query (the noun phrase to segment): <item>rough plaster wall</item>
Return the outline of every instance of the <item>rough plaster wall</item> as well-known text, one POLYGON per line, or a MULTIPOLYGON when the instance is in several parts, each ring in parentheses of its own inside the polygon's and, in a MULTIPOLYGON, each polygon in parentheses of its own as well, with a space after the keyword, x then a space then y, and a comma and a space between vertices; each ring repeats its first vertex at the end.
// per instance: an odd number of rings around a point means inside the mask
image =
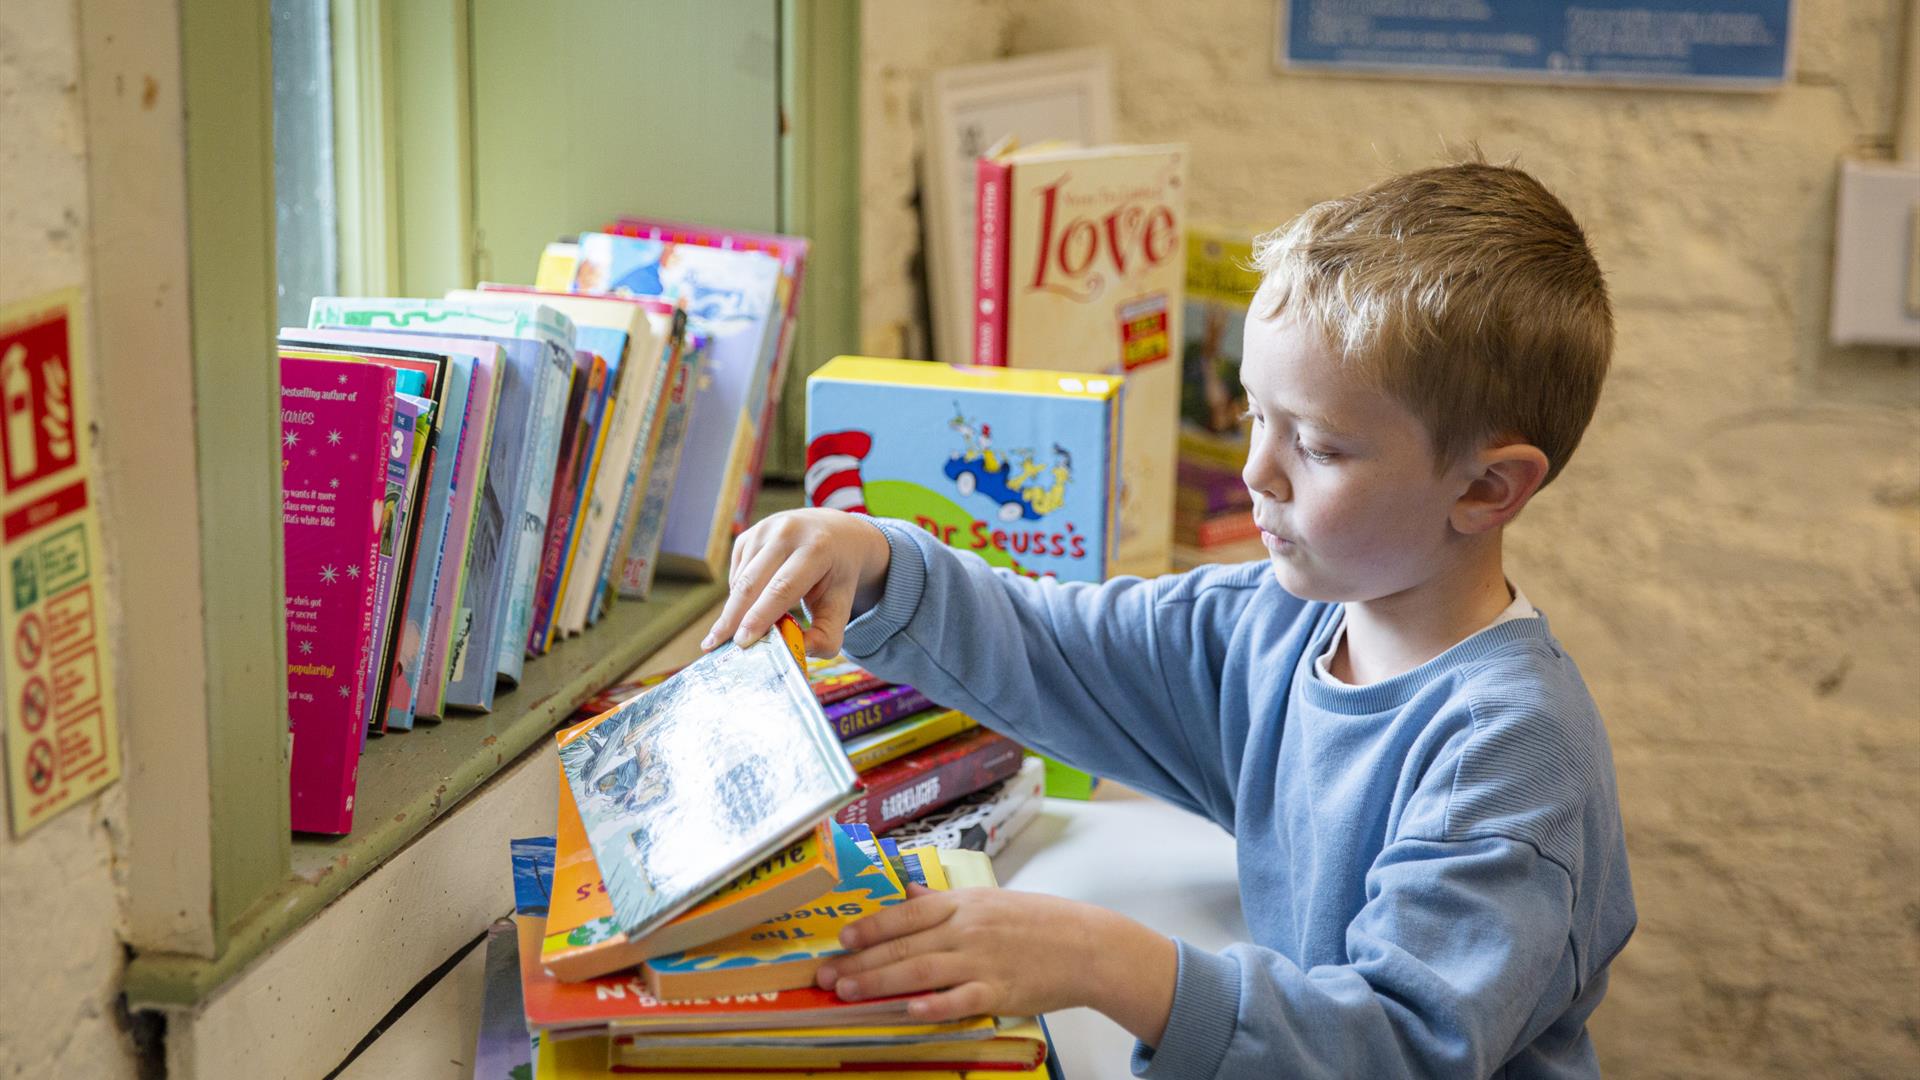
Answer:
POLYGON ((1120 56, 1122 137, 1189 142, 1196 219, 1270 228, 1310 205, 1477 140, 1490 158, 1518 157, 1571 205, 1588 229, 1614 290, 1619 330, 1615 367, 1597 418, 1570 470, 1536 501, 1510 536, 1511 569, 1577 657, 1610 724, 1642 920, 1593 1027, 1609 1074, 1630 1077, 1883 1076, 1920 1074, 1920 507, 1920 367, 1914 356, 1824 346, 1836 163, 1840 154, 1889 144, 1897 76, 1898 0, 1798 5, 1797 75, 1786 89, 1757 96, 1279 75, 1271 65, 1274 5, 1243 0, 1053 0, 1022 5, 868 4, 863 116, 864 346, 885 353, 919 338, 903 277, 917 249, 910 168, 918 137, 916 90, 928 67, 969 61, 998 41, 1012 54, 1106 42, 1120 56))
MULTIPOLYGON (((135 1075, 132 1051, 114 1016, 124 955, 119 938, 122 917, 114 875, 115 830, 124 813, 119 785, 87 804, 67 811, 21 841, 0 831, 0 935, 0 1077, 113 1077, 135 1075)), ((77 6, 69 0, 0 3, 0 304, 88 282, 85 127, 79 87, 77 6)))

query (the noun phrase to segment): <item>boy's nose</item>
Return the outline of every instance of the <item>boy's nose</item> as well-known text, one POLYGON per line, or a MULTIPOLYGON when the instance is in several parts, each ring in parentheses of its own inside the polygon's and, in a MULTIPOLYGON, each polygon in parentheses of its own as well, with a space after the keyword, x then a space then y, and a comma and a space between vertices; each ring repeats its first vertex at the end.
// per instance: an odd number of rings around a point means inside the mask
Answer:
POLYGON ((1282 470, 1276 467, 1260 453, 1257 444, 1250 453, 1246 464, 1242 470, 1242 479, 1251 492, 1258 496, 1264 496, 1276 501, 1286 501, 1290 496, 1290 486, 1282 470))

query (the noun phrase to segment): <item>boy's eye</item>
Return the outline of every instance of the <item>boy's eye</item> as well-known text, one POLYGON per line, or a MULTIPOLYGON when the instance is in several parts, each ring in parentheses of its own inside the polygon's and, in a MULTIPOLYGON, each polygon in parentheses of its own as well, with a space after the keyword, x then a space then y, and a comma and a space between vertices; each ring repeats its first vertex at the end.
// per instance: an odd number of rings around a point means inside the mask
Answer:
POLYGON ((1322 464, 1328 463, 1338 456, 1335 452, 1316 449, 1308 446, 1296 438, 1295 443, 1296 450, 1310 461, 1322 464))

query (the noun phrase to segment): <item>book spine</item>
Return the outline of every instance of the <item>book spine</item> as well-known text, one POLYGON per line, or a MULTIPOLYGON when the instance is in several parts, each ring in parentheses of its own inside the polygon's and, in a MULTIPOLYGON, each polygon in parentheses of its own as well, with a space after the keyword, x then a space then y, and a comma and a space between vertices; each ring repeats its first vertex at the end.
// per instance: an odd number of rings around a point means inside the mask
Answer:
POLYGON ((957 710, 946 710, 909 723, 901 723, 898 729, 875 733, 870 739, 858 740, 859 745, 850 744, 846 747, 850 762, 857 772, 863 772, 973 728, 976 721, 957 710))
POLYGON ((362 724, 376 731, 384 731, 384 716, 380 708, 384 699, 388 630, 393 614, 396 553, 399 547, 402 506, 409 479, 408 473, 416 416, 396 409, 388 442, 386 482, 375 578, 375 607, 362 671, 372 691, 365 701, 361 716, 362 724))
POLYGON ((612 375, 619 369, 611 369, 597 356, 593 365, 596 382, 588 392, 587 417, 582 426, 583 445, 576 463, 576 482, 567 550, 563 558, 547 645, 584 629, 584 608, 581 602, 583 556, 592 549, 594 533, 605 513, 606 492, 598 489, 601 472, 601 462, 618 408, 612 375))
POLYGON ((514 534, 513 559, 503 625, 493 661, 496 673, 512 685, 517 685, 523 670, 527 644, 531 630, 534 593, 539 577, 542 538, 546 535, 547 511, 552 497, 570 389, 569 382, 573 368, 572 351, 554 340, 543 339, 534 392, 534 412, 526 466, 521 477, 523 488, 515 504, 525 510, 520 530, 508 530, 514 534))
POLYGON ((1011 220, 1011 165, 981 158, 976 165, 977 217, 976 221, 973 364, 1002 366, 1006 364, 1008 281, 1011 220))
POLYGON ((1012 739, 984 729, 978 729, 877 768, 863 777, 868 790, 835 816, 841 824, 866 823, 878 835, 1018 772, 1024 752, 1012 739))
MULTIPOLYGON (((644 600, 649 596, 658 564, 668 508, 685 449, 695 376, 701 351, 682 336, 667 409, 662 417, 659 443, 653 462, 645 471, 645 490, 640 496, 626 543, 626 550, 620 572, 618 591, 622 597, 644 600)), ((683 327, 675 332, 685 334, 683 327)))
POLYGON ((922 693, 909 686, 894 686, 866 695, 850 698, 826 707, 825 712, 829 720, 834 723, 842 742, 866 732, 932 707, 932 702, 922 693))
POLYGON ((578 466, 589 422, 587 412, 593 366, 591 355, 575 351, 568 400, 549 493, 545 528, 542 539, 539 573, 533 592, 525 652, 537 656, 545 652, 551 636, 562 572, 574 518, 578 466))

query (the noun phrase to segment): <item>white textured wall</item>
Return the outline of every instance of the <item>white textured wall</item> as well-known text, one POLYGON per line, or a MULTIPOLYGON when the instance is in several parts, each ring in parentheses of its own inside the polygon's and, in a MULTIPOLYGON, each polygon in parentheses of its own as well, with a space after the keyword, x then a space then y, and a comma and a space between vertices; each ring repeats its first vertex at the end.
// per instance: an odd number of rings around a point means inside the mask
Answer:
POLYGON ((905 2, 866 5, 863 87, 863 346, 883 354, 923 341, 909 271, 919 246, 912 203, 920 84, 934 66, 1104 42, 1118 52, 1122 137, 1192 145, 1192 207, 1197 220, 1271 228, 1308 205, 1477 141, 1491 158, 1517 157, 1566 200, 1588 228, 1616 300, 1620 341, 1607 393, 1579 456, 1511 531, 1511 570, 1579 660, 1612 731, 1642 922, 1594 1026, 1609 1074, 1634 1077, 1877 1076, 1920 1075, 1920 358, 1824 346, 1836 159, 1890 143, 1898 75, 1899 0, 1798 3, 1797 76, 1782 90, 1756 96, 1280 75, 1271 67, 1274 4, 1241 0, 1048 0, 1026 4, 905 2))
MULTIPOLYGON (((0 1078, 134 1076, 133 1054, 114 1017, 123 957, 119 934, 122 916, 115 885, 115 832, 125 807, 118 784, 85 805, 68 810, 19 842, 0 829, 0 936, 0 1078)), ((86 131, 80 93, 77 6, 72 0, 0 2, 0 305, 88 282, 86 131)))

